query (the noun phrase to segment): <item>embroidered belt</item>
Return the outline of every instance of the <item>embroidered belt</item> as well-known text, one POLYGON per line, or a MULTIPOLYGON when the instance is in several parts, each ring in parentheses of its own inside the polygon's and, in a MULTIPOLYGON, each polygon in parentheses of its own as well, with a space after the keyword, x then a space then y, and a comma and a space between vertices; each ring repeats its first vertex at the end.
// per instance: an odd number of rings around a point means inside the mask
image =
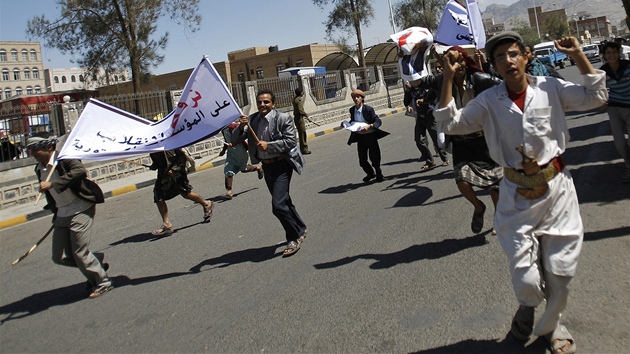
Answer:
POLYGON ((285 159, 284 155, 280 155, 280 156, 274 158, 268 159, 261 159, 262 163, 265 164, 271 164, 285 159))
POLYGON ((562 157, 563 156, 557 156, 550 161, 547 165, 541 167, 541 171, 533 175, 525 175, 522 170, 519 170, 508 167, 503 168, 505 177, 510 181, 519 185, 530 188, 534 188, 546 185, 548 181, 552 179, 560 172, 561 172, 566 165, 562 157))

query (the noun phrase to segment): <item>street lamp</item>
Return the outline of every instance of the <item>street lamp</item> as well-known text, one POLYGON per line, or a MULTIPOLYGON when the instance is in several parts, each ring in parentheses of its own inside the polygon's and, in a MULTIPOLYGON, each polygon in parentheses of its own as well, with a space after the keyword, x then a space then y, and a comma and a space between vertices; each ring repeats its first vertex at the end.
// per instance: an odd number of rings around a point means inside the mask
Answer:
POLYGON ((533 0, 534 9, 535 19, 537 30, 539 41, 541 37, 540 33, 540 30, 537 16, 536 5, 535 0, 533 0))
POLYGON ((580 41, 579 27, 578 28, 577 17, 578 17, 577 14, 572 14, 572 15, 574 19, 576 28, 577 36, 578 41, 580 41))

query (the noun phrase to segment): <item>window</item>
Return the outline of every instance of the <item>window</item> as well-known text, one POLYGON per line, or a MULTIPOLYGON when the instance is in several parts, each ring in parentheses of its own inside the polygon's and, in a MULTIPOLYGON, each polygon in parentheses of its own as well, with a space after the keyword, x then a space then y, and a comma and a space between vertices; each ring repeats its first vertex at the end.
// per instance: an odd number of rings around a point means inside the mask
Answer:
POLYGON ((41 93, 41 87, 38 85, 37 84, 34 88, 34 93, 37 94, 41 93))
POLYGON ((241 70, 240 69, 237 75, 237 81, 241 82, 245 82, 245 79, 244 72, 241 70))
POLYGON ((2 49, 1 51, 0 49, 0 61, 5 62, 7 61, 7 57, 6 50, 2 49))
POLYGON ((67 83, 67 80, 65 76, 62 76, 61 79, 62 84, 63 83, 67 83))
POLYGON ((2 72, 2 81, 9 81, 9 70, 7 69, 3 69, 2 72))
POLYGON ((71 77, 71 82, 74 82, 72 83, 76 82, 76 78, 73 74, 71 77))
POLYGON ((299 67, 303 66, 304 62, 305 61, 301 58, 298 58, 296 61, 296 66, 299 67))
POLYGON ((24 79, 26 80, 31 78, 31 73, 29 69, 27 68, 23 70, 24 79))
POLYGON ((26 89, 26 94, 28 95, 33 94, 33 88, 31 86, 27 86, 26 89))
POLYGON ((125 81, 125 76, 123 75, 121 75, 121 81, 125 82, 123 81, 125 81))
POLYGON ((256 69, 256 73, 257 79, 264 79, 264 77, 263 68, 260 66, 259 65, 256 69))
POLYGON ((79 75, 79 80, 80 82, 84 82, 84 78, 83 75, 79 75))
POLYGON ((11 55, 12 61, 18 61, 18 59, 17 50, 13 49, 12 51, 11 49, 11 55))
POLYGON ((28 51, 25 49, 24 49, 21 51, 22 61, 28 61, 28 51))
POLYGON ((7 99, 11 97, 12 93, 10 88, 5 88, 4 93, 4 98, 7 99))
POLYGON ((37 61, 37 52, 33 49, 30 50, 30 55, 31 61, 37 61))
POLYGON ((97 81, 97 76, 98 75, 94 74, 92 76, 92 81, 97 81))
POLYGON ((58 84, 59 83, 59 79, 56 75, 54 78, 54 83, 58 84))
POLYGON ((114 77, 114 82, 118 82, 118 77, 116 74, 114 77))
POLYGON ((32 78, 35 79, 39 79, 39 72, 37 68, 33 68, 32 71, 32 78))
POLYGON ((16 87, 15 92, 15 93, 17 96, 22 95, 22 88, 20 87, 16 87))
POLYGON ((276 70, 277 74, 282 70, 284 69, 284 65, 280 62, 279 61, 276 65, 276 70))
POLYGON ((18 80, 20 80, 20 73, 19 69, 14 69, 13 72, 13 79, 17 81, 18 80))

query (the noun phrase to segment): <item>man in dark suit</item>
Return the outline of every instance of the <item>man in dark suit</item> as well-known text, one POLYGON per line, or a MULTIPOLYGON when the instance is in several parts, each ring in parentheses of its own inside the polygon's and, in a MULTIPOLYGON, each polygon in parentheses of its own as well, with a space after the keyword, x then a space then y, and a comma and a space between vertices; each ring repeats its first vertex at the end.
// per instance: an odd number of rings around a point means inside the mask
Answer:
POLYGON ((287 242, 287 246, 283 253, 284 256, 289 256, 298 251, 307 234, 306 225, 298 213, 289 194, 290 181, 295 167, 299 173, 301 165, 297 168, 292 158, 301 159, 301 155, 297 149, 296 129, 290 115, 275 110, 275 96, 271 91, 263 90, 258 93, 256 99, 258 112, 248 116, 242 115, 239 119, 239 129, 234 129, 232 141, 236 144, 248 138, 248 151, 253 165, 262 162, 265 182, 272 197, 272 211, 281 223, 285 231, 287 242))
POLYGON ((380 168, 381 156, 380 148, 377 140, 389 134, 379 129, 382 124, 381 120, 375 112, 373 108, 364 104, 365 94, 362 90, 356 89, 352 91, 351 96, 355 104, 350 110, 350 124, 357 123, 366 123, 359 131, 352 132, 348 142, 348 146, 356 141, 360 167, 361 166, 367 175, 362 180, 367 183, 375 177, 377 182, 383 181, 384 177, 380 168), (371 163, 368 160, 368 156, 371 163))

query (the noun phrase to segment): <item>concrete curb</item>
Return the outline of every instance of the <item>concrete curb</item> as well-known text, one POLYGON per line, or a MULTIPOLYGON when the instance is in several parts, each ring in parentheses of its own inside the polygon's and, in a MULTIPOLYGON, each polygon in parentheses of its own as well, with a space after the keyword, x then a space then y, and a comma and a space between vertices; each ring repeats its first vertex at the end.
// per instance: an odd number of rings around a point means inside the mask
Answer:
MULTIPOLYGON (((47 210, 41 210, 39 211, 21 215, 0 221, 0 230, 21 224, 30 221, 53 214, 47 210)), ((147 187, 151 187, 155 184, 156 178, 152 178, 152 179, 142 182, 104 192, 105 199, 138 190, 147 187)), ((226 164, 224 159, 213 162, 219 156, 216 156, 196 167, 195 171, 190 174, 219 166, 226 164)), ((307 135, 307 139, 312 139, 316 137, 325 135, 343 129, 341 126, 337 126, 307 135)), ((401 108, 378 114, 380 118, 381 118, 395 114, 405 112, 405 108, 401 108)))

